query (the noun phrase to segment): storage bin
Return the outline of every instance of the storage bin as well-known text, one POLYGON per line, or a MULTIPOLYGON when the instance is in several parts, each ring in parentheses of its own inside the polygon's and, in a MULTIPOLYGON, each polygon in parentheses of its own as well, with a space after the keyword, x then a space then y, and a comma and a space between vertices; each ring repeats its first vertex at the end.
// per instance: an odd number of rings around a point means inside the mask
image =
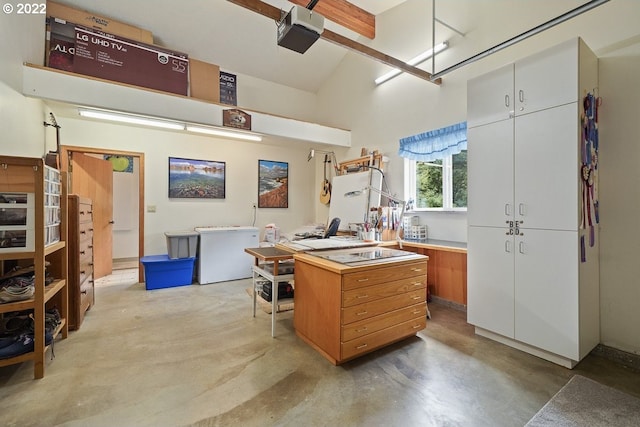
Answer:
POLYGON ((150 290, 188 285, 192 284, 193 271, 195 258, 191 258, 171 259, 167 254, 161 255, 146 256, 141 258, 141 262, 144 266, 146 290, 150 290))
POLYGON ((197 242, 199 233, 194 231, 182 231, 180 232, 165 232, 168 255, 170 259, 192 258, 196 256, 197 242))

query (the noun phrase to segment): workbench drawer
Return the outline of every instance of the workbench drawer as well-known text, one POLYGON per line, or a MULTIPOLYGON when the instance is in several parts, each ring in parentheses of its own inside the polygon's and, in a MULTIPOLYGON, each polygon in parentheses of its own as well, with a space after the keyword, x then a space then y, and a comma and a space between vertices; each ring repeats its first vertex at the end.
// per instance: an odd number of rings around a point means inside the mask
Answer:
POLYGON ((372 318, 352 323, 341 328, 341 342, 345 343, 349 341, 401 323, 420 318, 426 318, 427 314, 427 306, 426 301, 418 304, 389 312, 372 318))
POLYGON ((342 307, 344 308, 372 301, 391 296, 407 292, 426 287, 427 279, 426 275, 396 280, 392 282, 380 284, 372 286, 361 287, 342 292, 342 307))
POLYGON ((343 290, 349 290, 381 283, 390 282, 411 277, 422 276, 426 277, 427 271, 427 260, 423 261, 418 261, 414 263, 387 267, 377 268, 374 270, 370 270, 348 273, 343 276, 343 290))
POLYGON ((342 320, 341 325, 345 325, 382 314, 426 301, 426 288, 415 290, 409 292, 388 297, 362 304, 342 309, 342 320))
POLYGON ((396 325, 341 344, 341 360, 346 360, 385 346, 391 343, 415 334, 426 327, 426 316, 422 316, 396 325))

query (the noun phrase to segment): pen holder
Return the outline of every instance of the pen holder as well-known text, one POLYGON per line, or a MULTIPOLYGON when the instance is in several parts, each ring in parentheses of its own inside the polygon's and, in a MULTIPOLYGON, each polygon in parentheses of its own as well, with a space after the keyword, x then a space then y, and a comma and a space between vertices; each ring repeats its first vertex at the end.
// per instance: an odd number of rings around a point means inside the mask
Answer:
POLYGON ((361 231, 361 234, 362 240, 367 241, 375 241, 375 230, 370 230, 372 231, 361 231))

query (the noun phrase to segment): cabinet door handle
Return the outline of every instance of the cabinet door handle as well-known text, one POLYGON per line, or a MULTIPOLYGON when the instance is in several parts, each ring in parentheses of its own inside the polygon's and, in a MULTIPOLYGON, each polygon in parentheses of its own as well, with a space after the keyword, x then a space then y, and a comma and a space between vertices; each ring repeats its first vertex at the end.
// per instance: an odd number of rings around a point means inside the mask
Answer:
POLYGON ((524 203, 519 203, 518 210, 519 215, 521 216, 525 216, 526 212, 525 206, 524 203))
POLYGON ((368 311, 362 311, 364 312, 360 312, 356 313, 356 316, 359 316, 364 315, 368 313, 368 311))
POLYGON ((521 254, 525 254, 525 246, 524 242, 520 241, 522 242, 519 242, 519 251, 521 254))
POLYGON ((367 347, 369 345, 365 343, 366 344, 362 344, 356 347, 356 349, 362 349, 367 347))
POLYGON ((508 202, 506 205, 505 203, 505 209, 504 211, 506 216, 511 216, 511 206, 508 202))
POLYGON ((505 243, 505 252, 507 253, 511 253, 511 242, 508 240, 506 240, 505 243))
POLYGON ((505 107, 507 107, 507 109, 510 105, 510 98, 508 94, 506 94, 505 97, 505 107))
POLYGON ((521 103, 524 102, 524 92, 521 88, 521 90, 519 90, 519 100, 521 103))
POLYGON ((368 278, 361 278, 363 279, 358 279, 358 282, 365 282, 369 280, 368 278))

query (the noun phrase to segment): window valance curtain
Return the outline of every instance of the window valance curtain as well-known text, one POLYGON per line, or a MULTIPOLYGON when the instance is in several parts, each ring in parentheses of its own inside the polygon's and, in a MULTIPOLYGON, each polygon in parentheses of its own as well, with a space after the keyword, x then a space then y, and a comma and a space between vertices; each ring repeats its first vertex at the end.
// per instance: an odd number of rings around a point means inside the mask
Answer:
POLYGON ((400 139, 398 154, 403 157, 414 160, 426 162, 437 160, 460 152, 467 149, 467 124, 466 121, 442 128, 433 130, 420 134, 400 139))

